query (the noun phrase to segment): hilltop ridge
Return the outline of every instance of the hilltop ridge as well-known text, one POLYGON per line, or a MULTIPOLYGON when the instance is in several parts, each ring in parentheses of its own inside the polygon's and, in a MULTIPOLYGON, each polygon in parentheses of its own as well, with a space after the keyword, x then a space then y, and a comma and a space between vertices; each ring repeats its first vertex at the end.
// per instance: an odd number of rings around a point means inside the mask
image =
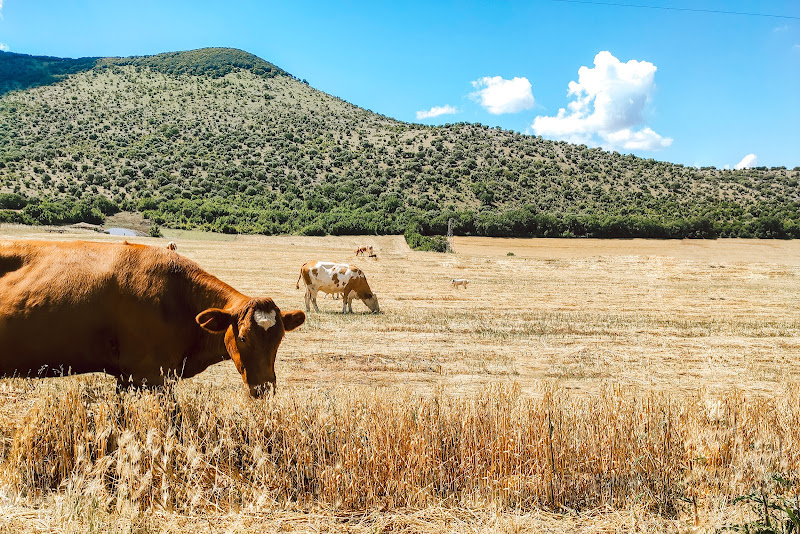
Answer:
POLYGON ((157 72, 174 75, 204 75, 218 78, 241 69, 266 78, 277 76, 291 76, 288 72, 250 53, 238 49, 217 47, 178 52, 170 52, 147 56, 138 56, 122 58, 103 58, 99 59, 96 66, 101 68, 111 66, 125 66, 129 65, 149 68, 157 72))
POLYGON ((104 57, 64 58, 0 52, 0 95, 16 90, 21 90, 59 82, 68 76, 89 70, 128 65, 149 68, 157 72, 174 75, 187 74, 220 77, 238 69, 249 70, 255 74, 267 77, 291 75, 282 69, 250 53, 235 48, 204 48, 179 52, 170 52, 152 55, 125 57, 104 57))
POLYGON ((444 233, 448 219, 454 219, 456 233, 484 235, 633 237, 800 236, 800 169, 764 168, 741 170, 697 169, 468 123, 428 126, 401 122, 358 107, 313 88, 273 64, 239 49, 214 48, 127 58, 85 58, 73 61, 0 53, 0 73, 19 73, 3 87, 21 87, 0 96, 0 220, 31 223, 96 222, 116 210, 139 211, 159 225, 230 232, 326 234, 401 233, 411 228, 423 234, 444 233))

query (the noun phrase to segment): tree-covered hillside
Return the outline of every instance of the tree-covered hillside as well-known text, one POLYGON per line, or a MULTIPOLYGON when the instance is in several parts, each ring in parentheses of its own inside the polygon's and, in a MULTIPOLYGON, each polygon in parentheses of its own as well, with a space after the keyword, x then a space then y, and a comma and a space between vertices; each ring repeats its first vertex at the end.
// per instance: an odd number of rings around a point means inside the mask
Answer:
POLYGON ((96 65, 98 58, 86 58, 74 59, 37 56, 0 52, 0 95, 16 90, 22 90, 43 85, 55 83, 65 78, 69 75, 92 69, 96 65))
POLYGON ((274 65, 242 51, 227 49, 205 49, 146 57, 63 60, 0 53, 0 74, 20 72, 19 79, 7 79, 2 88, 24 88, 0 96, 0 220, 33 223, 96 222, 119 209, 139 211, 159 225, 233 232, 326 234, 444 232, 449 218, 455 219, 455 232, 485 235, 556 235, 684 237, 741 236, 800 237, 800 169, 765 168, 737 171, 689 168, 465 123, 434 127, 403 123, 365 110, 314 89, 274 65))

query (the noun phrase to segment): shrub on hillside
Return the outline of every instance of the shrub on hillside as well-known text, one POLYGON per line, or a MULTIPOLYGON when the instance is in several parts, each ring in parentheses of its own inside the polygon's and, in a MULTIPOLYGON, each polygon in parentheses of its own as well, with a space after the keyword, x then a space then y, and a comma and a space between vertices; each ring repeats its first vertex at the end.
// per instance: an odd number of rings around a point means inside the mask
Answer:
POLYGON ((112 215, 121 211, 118 205, 104 196, 100 195, 101 196, 96 197, 92 203, 94 207, 104 215, 112 215))
POLYGON ((16 193, 2 193, 0 196, 0 209, 7 209, 16 210, 23 209, 28 202, 28 199, 24 196, 20 194, 16 193))
POLYGON ((422 235, 420 223, 415 222, 411 222, 404 233, 405 240, 413 250, 440 252, 448 252, 447 241, 445 236, 438 235, 430 236, 422 235))

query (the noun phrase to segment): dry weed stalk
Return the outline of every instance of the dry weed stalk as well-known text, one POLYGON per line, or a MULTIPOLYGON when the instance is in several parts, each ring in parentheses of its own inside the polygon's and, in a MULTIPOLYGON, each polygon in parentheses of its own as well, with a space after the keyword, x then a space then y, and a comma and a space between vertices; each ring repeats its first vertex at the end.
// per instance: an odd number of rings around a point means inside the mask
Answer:
POLYGON ((288 390, 271 399, 256 402, 243 396, 233 398, 201 383, 177 383, 159 391, 117 393, 104 382, 82 380, 40 397, 12 434, 13 443, 2 467, 3 482, 24 501, 33 501, 55 490, 90 498, 105 510, 157 510, 181 513, 222 513, 322 507, 343 512, 431 507, 574 510, 635 507, 674 517, 682 502, 717 496, 738 496, 772 473, 796 473, 800 464, 800 397, 791 385, 779 399, 750 399, 736 393, 714 402, 653 392, 645 394, 610 386, 597 395, 570 397, 564 390, 544 385, 539 396, 523 395, 517 387, 495 386, 471 397, 452 396, 439 391, 427 397, 401 390, 346 388, 321 391, 288 390))

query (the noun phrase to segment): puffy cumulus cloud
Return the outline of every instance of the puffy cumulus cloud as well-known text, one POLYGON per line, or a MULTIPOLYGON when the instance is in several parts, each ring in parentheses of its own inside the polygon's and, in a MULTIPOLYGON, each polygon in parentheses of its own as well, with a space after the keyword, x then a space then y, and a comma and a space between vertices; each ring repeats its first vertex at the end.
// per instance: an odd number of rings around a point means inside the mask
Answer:
POLYGON ((0 42, 0 51, 4 52, 8 52, 10 49, 8 45, 4 43, 0 42))
POLYGON ((633 60, 623 63, 606 50, 596 54, 593 68, 582 66, 578 72, 578 82, 570 81, 568 88, 568 96, 573 98, 566 108, 561 108, 556 116, 536 116, 530 128, 537 135, 585 144, 598 144, 611 149, 642 150, 654 150, 670 146, 673 140, 663 137, 645 125, 644 112, 655 88, 654 77, 657 67, 650 62, 633 60))
POLYGON ((421 120, 436 117, 443 115, 450 114, 454 114, 458 113, 458 109, 454 107, 449 105, 443 106, 435 106, 428 110, 422 110, 416 112, 416 116, 417 120, 421 120))
POLYGON ((534 104, 534 97, 532 93, 531 84, 526 77, 515 77, 509 81, 499 76, 494 77, 484 77, 470 83, 477 90, 469 95, 491 114, 517 113, 532 108, 534 104))
POLYGON ((756 167, 758 163, 757 155, 751 153, 747 155, 738 163, 733 168, 737 170, 756 167))
POLYGON ((670 146, 673 140, 670 138, 665 138, 655 132, 650 127, 646 127, 638 131, 633 131, 627 128, 614 132, 607 133, 606 139, 614 146, 619 146, 628 150, 653 150, 670 146))

